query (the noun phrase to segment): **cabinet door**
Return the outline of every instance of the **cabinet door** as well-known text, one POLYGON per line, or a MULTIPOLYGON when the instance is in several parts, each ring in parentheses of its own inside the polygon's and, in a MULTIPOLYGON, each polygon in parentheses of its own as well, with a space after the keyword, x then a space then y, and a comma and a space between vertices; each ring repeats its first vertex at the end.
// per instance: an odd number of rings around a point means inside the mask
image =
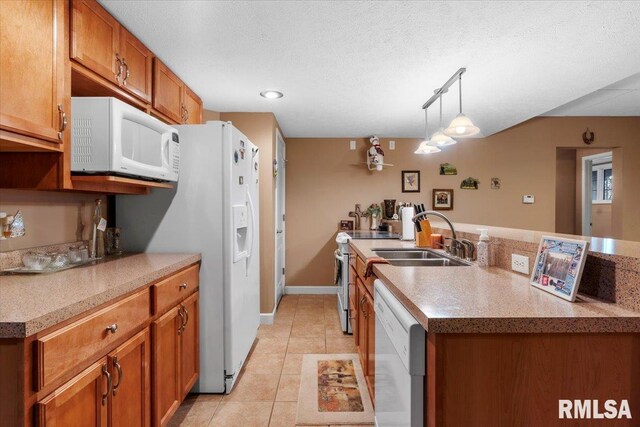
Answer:
POLYGON ((375 319, 374 302, 369 293, 366 293, 366 301, 364 305, 367 325, 366 328, 366 340, 367 356, 366 360, 367 366, 365 371, 366 378, 369 388, 371 398, 374 402, 375 370, 375 319))
POLYGON ((180 337, 178 333, 181 322, 178 316, 178 307, 175 307, 157 320, 152 323, 153 350, 152 354, 153 364, 152 386, 154 391, 153 402, 153 425, 162 426, 166 425, 179 406, 181 401, 180 390, 180 337))
POLYGON ((202 102, 200 98, 192 90, 185 86, 184 98, 185 116, 185 124, 202 124, 202 102))
POLYGON ((124 27, 120 27, 120 49, 119 53, 123 62, 122 86, 127 90, 144 101, 151 102, 152 84, 152 70, 153 56, 150 50, 129 32, 124 27))
POLYGON ((148 327, 123 344, 110 354, 109 359, 110 371, 113 378, 113 384, 110 426, 142 427, 150 427, 151 419, 150 390, 150 333, 148 327))
POLYGON ((184 324, 181 334, 181 399, 185 398, 197 380, 199 373, 199 295, 200 293, 196 292, 184 301, 180 306, 183 312, 184 324))
POLYGON ((120 27, 117 21, 103 8, 94 0, 72 0, 71 29, 71 48, 70 57, 108 80, 119 83, 121 67, 117 56, 119 48, 119 37, 120 27))
POLYGON ((358 303, 358 332, 357 347, 360 360, 364 374, 367 375, 367 370, 368 366, 367 359, 367 329, 366 306, 365 308, 366 300, 366 290, 362 282, 359 278, 357 279, 358 297, 357 305, 358 303))
POLYGON ((69 80, 66 75, 65 66, 68 62, 64 36, 66 4, 63 0, 23 1, 3 1, 0 10, 0 50, 2 57, 0 64, 0 128, 22 134, 55 142, 62 141, 63 113, 69 114, 70 96, 69 80))
POLYGON ((167 67, 157 58, 154 58, 153 99, 153 108, 178 123, 182 123, 184 115, 183 98, 183 94, 184 90, 182 81, 167 67))
POLYGON ((84 371, 57 389, 51 394, 36 404, 37 418, 37 425, 41 427, 54 427, 58 426, 73 427, 107 427, 108 390, 108 366, 106 357, 92 365, 84 371))

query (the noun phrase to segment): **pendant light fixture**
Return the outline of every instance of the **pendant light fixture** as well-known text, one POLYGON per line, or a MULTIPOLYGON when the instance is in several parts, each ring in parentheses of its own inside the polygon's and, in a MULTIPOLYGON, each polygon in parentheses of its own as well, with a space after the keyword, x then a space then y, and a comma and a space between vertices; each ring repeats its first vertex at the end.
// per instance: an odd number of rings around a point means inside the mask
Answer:
POLYGON ((456 144, 457 141, 445 134, 442 127, 442 98, 440 93, 439 97, 440 111, 440 115, 439 130, 432 135, 431 139, 427 143, 429 146, 438 147, 446 146, 456 144))
POLYGON ((461 79, 462 73, 458 75, 459 89, 459 113, 451 122, 448 128, 444 129, 444 134, 456 138, 465 138, 477 135, 480 131, 467 116, 462 113, 462 90, 461 79))
POLYGON ((436 153, 442 151, 437 147, 428 145, 430 139, 428 131, 428 112, 425 107, 425 139, 421 142, 419 146, 414 153, 417 154, 431 154, 436 153))

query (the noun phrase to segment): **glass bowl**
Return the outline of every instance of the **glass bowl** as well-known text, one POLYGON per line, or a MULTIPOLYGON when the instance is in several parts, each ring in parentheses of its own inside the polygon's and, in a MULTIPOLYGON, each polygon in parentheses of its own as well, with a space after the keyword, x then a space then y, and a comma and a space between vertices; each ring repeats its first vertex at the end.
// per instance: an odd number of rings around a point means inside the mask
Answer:
POLYGON ((61 268, 66 266, 70 263, 70 259, 68 255, 63 253, 53 253, 55 254, 51 254, 52 261, 50 262, 49 267, 54 269, 61 268))
POLYGON ((27 252, 22 259, 24 266, 29 269, 36 270, 41 270, 50 264, 52 260, 51 256, 46 254, 33 252, 27 252))

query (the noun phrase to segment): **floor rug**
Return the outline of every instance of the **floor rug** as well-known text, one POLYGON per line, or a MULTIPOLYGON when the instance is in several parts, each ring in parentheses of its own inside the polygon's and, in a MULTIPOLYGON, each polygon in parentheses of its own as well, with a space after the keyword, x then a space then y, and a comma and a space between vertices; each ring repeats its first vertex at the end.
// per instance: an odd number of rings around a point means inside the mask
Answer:
POLYGON ((374 413, 359 359, 356 354, 305 354, 303 358, 296 421, 296 425, 338 425, 342 424, 355 425, 372 425, 374 421, 374 413))

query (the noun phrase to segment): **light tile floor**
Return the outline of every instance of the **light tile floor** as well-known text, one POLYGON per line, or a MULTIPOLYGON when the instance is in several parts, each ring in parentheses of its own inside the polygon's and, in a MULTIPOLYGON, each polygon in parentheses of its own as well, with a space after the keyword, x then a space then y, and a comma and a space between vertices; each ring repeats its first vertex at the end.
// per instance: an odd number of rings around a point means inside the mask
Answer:
POLYGON ((233 391, 228 395, 189 395, 172 419, 169 426, 210 427, 295 427, 295 421, 300 380, 302 356, 308 353, 356 353, 353 337, 342 334, 337 312, 335 295, 285 295, 279 305, 273 325, 260 325, 255 347, 249 356, 233 391))

